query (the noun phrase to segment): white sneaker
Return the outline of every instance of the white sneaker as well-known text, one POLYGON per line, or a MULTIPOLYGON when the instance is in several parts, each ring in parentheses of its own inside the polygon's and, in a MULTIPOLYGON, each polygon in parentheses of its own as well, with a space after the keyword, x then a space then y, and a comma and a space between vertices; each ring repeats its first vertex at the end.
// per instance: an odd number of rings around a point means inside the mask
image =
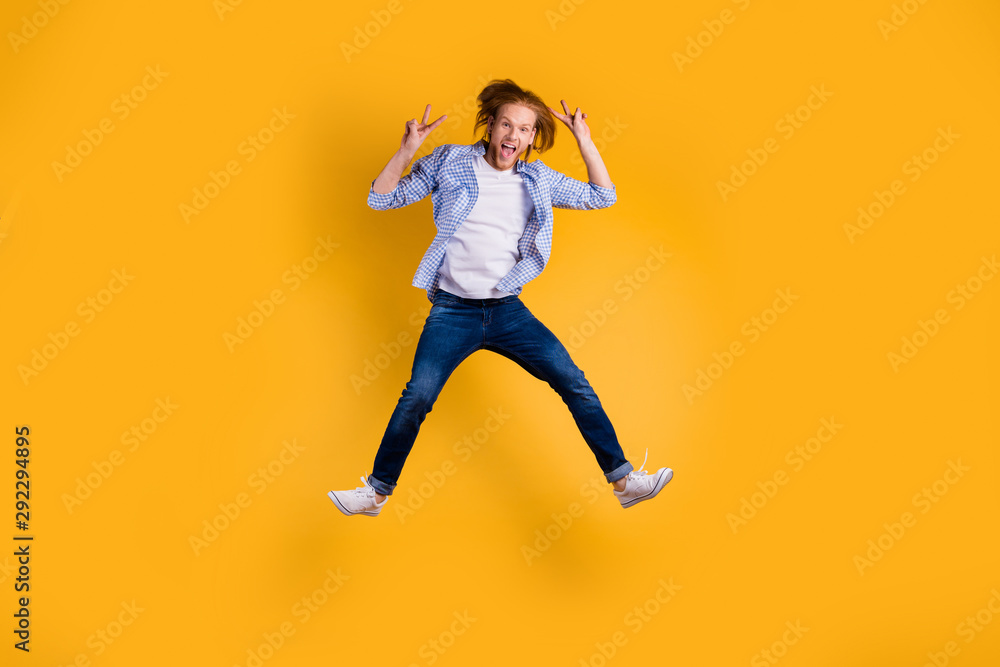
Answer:
POLYGON ((618 498, 623 508, 627 508, 639 502, 653 498, 672 479, 673 473, 672 469, 664 467, 659 469, 656 473, 650 474, 644 471, 644 467, 648 453, 648 447, 643 462, 638 470, 630 471, 626 477, 626 485, 624 491, 613 490, 614 495, 618 498))
POLYGON ((368 516, 377 516, 389 498, 387 496, 380 502, 376 502, 376 491, 369 483, 364 474, 361 478, 364 485, 353 490, 337 491, 331 491, 327 494, 341 512, 347 515, 362 514, 368 516))

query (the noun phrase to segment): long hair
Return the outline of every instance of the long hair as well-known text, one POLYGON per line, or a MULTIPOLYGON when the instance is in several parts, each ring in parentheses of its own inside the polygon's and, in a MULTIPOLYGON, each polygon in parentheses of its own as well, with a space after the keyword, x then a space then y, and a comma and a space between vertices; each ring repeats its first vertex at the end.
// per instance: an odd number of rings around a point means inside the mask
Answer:
POLYGON ((522 89, 510 79, 494 79, 487 84, 478 96, 479 107, 473 132, 474 136, 478 132, 480 127, 484 128, 482 139, 489 143, 490 139, 489 133, 485 130, 489 117, 493 116, 496 123, 501 108, 507 104, 523 105, 534 111, 536 117, 534 142, 525 150, 525 159, 529 159, 533 147, 540 153, 550 149, 554 145, 556 125, 545 103, 531 91, 522 89))

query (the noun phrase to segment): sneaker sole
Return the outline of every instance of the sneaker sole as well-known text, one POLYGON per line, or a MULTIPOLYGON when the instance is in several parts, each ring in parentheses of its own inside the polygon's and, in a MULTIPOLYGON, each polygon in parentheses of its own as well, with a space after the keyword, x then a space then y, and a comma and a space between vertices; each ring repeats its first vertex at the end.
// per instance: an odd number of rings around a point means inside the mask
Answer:
POLYGON ((344 507, 336 496, 334 492, 328 492, 328 496, 342 513, 349 516, 354 515, 377 516, 381 509, 373 511, 363 511, 353 512, 344 507))
POLYGON ((639 502, 650 499, 656 496, 668 482, 672 479, 673 473, 672 469, 668 468, 662 473, 661 473, 654 487, 648 494, 634 498, 622 504, 622 508, 628 508, 639 502))

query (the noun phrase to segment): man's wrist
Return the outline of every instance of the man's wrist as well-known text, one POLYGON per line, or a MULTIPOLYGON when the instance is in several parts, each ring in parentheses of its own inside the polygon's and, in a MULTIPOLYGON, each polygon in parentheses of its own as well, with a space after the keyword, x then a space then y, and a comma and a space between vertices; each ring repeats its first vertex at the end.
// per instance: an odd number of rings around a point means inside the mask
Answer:
POLYGON ((580 151, 582 155, 593 154, 599 154, 596 145, 590 137, 585 138, 587 139, 582 140, 578 140, 578 146, 580 151))
POLYGON ((411 152, 405 149, 400 148, 397 152, 395 157, 402 162, 404 166, 409 164, 417 153, 411 152))

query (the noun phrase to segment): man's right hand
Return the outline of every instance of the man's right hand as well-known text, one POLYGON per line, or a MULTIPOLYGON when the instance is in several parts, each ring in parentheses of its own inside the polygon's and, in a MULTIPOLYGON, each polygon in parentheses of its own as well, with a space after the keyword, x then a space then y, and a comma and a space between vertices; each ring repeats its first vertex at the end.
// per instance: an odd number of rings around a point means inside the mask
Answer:
POLYGON ((404 135, 401 141, 401 150, 411 155, 415 155, 420 146, 426 137, 446 119, 448 115, 443 115, 429 125, 427 123, 430 115, 431 105, 427 103, 422 120, 419 124, 416 119, 412 119, 406 123, 404 135))
POLYGON ((372 184, 373 192, 380 194, 388 194, 394 190, 402 177, 403 172, 413 158, 424 139, 448 117, 444 114, 428 126, 428 121, 432 105, 428 104, 425 109, 422 121, 418 123, 415 118, 407 122, 405 131, 400 148, 397 152, 389 161, 372 184))

